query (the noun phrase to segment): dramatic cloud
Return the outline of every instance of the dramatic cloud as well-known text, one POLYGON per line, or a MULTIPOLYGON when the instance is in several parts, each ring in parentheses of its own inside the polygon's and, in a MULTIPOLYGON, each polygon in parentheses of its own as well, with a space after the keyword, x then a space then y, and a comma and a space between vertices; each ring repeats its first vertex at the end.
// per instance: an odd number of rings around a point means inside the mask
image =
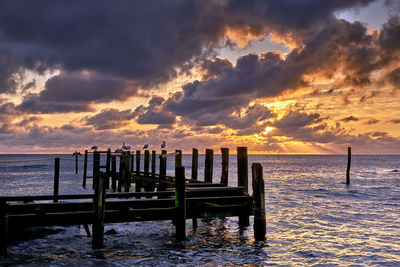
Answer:
POLYGON ((92 125, 95 129, 99 130, 110 129, 118 129, 128 124, 129 120, 131 120, 134 116, 133 112, 130 110, 119 111, 115 109, 105 109, 103 110, 99 113, 93 116, 84 118, 85 124, 86 125, 92 125))

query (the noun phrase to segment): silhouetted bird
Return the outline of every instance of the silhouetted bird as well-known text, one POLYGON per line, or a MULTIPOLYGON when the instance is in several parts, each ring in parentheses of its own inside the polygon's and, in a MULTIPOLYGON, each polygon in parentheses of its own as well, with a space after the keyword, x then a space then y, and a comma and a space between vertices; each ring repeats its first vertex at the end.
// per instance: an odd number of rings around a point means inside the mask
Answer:
POLYGON ((123 153, 124 151, 124 149, 120 148, 118 150, 117 148, 115 152, 119 153, 123 153))
POLYGON ((95 145, 91 147, 92 150, 97 151, 98 150, 98 146, 95 145))
POLYGON ((77 151, 76 151, 71 155, 74 156, 79 155, 77 156, 81 155, 81 153, 77 151))
POLYGON ((144 149, 146 149, 150 146, 147 144, 145 144, 143 148, 144 149))
POLYGON ((131 146, 125 144, 125 141, 122 145, 122 149, 126 150, 130 150, 131 146))
POLYGON ((166 142, 164 141, 162 141, 161 148, 165 148, 166 146, 166 142))

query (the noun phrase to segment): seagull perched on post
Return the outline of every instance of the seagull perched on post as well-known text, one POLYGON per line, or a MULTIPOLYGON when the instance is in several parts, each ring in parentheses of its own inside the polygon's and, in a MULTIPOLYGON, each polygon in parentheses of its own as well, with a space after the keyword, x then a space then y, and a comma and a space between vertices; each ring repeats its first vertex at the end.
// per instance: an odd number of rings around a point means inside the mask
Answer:
POLYGON ((122 149, 126 150, 130 150, 131 146, 125 144, 125 142, 123 142, 122 147, 122 149))
POLYGON ((166 144, 166 142, 164 141, 162 141, 161 148, 165 148, 166 144))
POLYGON ((114 151, 117 153, 122 153, 125 151, 121 148, 117 149, 114 151))
POLYGON ((77 151, 76 151, 71 155, 73 156, 77 156, 81 155, 81 153, 77 151))
POLYGON ((150 146, 146 143, 143 148, 144 149, 146 149, 150 146))
POLYGON ((98 146, 95 145, 91 147, 92 150, 97 151, 98 150, 98 146))

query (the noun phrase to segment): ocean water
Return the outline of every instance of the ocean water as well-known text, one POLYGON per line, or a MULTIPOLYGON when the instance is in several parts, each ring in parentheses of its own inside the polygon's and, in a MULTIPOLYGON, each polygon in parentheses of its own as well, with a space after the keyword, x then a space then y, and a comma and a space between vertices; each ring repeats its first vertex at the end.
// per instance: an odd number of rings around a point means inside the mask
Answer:
MULTIPOLYGON (((400 156, 352 156, 351 185, 345 186, 346 156, 296 155, 249 155, 249 187, 251 192, 251 163, 258 162, 263 166, 266 193, 267 237, 266 242, 255 242, 253 236, 253 221, 250 217, 251 224, 244 232, 238 229, 237 218, 199 220, 199 226, 196 232, 192 230, 191 221, 187 219, 187 240, 178 244, 174 238, 175 228, 170 221, 105 224, 105 230, 115 229, 118 234, 105 236, 105 248, 96 250, 91 249, 91 239, 87 237, 82 226, 54 227, 27 231, 25 236, 10 243, 8 258, 0 258, 0 265, 57 265, 80 266, 96 265, 111 266, 137 265, 162 266, 268 265, 307 266, 317 265, 338 266, 400 266, 400 173, 392 170, 400 170, 400 156)), ((90 182, 85 190, 81 187, 82 177, 83 155, 79 162, 79 175, 74 174, 75 164, 72 155, 0 155, 0 195, 20 195, 53 194, 54 157, 61 157, 60 194, 81 193, 91 193, 90 182)), ((236 186, 236 155, 230 155, 229 185, 236 186)), ((220 156, 216 155, 214 159, 214 181, 219 181, 221 171, 220 156)), ((183 164, 186 168, 186 175, 190 177, 191 155, 183 155, 183 164)), ((204 155, 199 155, 199 180, 203 177, 204 155)), ((168 173, 172 175, 174 159, 168 157, 168 173)), ((89 160, 89 176, 92 167, 89 160)))

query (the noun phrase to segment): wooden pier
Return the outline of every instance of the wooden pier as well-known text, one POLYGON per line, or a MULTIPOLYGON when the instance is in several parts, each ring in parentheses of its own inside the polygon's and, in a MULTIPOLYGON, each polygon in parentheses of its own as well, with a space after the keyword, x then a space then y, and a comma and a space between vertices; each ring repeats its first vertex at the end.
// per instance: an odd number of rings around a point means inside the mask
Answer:
MULTIPOLYGON (((58 185, 55 184, 54 195, 38 196, 20 196, 0 197, 0 255, 7 255, 7 240, 12 230, 29 227, 73 225, 92 225, 92 248, 103 248, 104 223, 111 223, 162 220, 169 220, 174 222, 176 229, 176 240, 180 241, 186 239, 186 219, 192 219, 194 229, 197 228, 197 218, 231 217, 235 216, 239 217, 239 224, 241 228, 249 226, 249 216, 254 216, 254 234, 255 240, 260 241, 265 239, 266 228, 264 186, 262 166, 258 163, 252 163, 252 177, 253 197, 248 194, 248 170, 247 148, 241 147, 238 150, 238 186, 228 186, 229 149, 222 148, 222 165, 221 180, 217 183, 213 183, 213 152, 210 148, 206 150, 205 168, 205 181, 199 181, 197 176, 198 156, 198 150, 193 148, 191 178, 185 178, 185 169, 182 165, 182 151, 178 150, 168 155, 164 149, 159 157, 159 172, 156 174, 156 152, 152 150, 150 170, 150 151, 144 150, 144 165, 142 171, 140 164, 141 151, 137 150, 135 155, 129 151, 121 153, 106 151, 85 152, 83 184, 85 188, 87 179, 93 179, 94 194, 64 195, 58 195, 58 185), (175 161, 175 176, 166 176, 166 167, 167 159, 174 155, 175 161), (87 162, 89 153, 93 153, 93 177, 87 176, 87 162), (101 165, 101 155, 106 156, 105 165, 101 165), (132 166, 136 155, 136 170, 132 166), (119 168, 117 168, 117 157, 119 157, 119 168), (121 192, 123 187, 125 192, 121 192)), ((58 176, 59 160, 55 160, 55 183, 58 176)))

